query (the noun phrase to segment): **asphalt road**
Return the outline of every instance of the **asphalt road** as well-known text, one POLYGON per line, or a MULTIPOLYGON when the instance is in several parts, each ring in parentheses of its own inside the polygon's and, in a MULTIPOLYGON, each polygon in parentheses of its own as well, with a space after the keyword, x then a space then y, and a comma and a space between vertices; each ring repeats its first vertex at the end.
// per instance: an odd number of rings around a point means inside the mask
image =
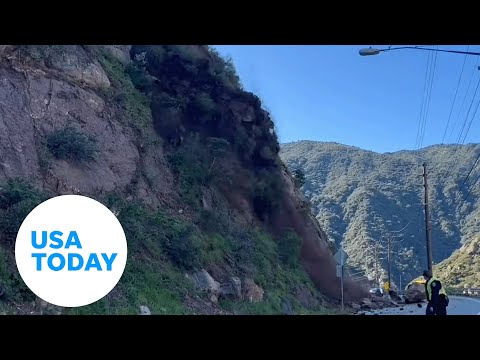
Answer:
MULTIPOLYGON (((476 298, 463 297, 457 296, 449 296, 450 301, 447 310, 447 315, 480 315, 480 299, 476 298)), ((411 304, 396 308, 387 308, 380 310, 372 311, 371 314, 384 315, 425 315, 426 307, 426 303, 421 303, 421 308, 419 308, 417 304, 411 304)))

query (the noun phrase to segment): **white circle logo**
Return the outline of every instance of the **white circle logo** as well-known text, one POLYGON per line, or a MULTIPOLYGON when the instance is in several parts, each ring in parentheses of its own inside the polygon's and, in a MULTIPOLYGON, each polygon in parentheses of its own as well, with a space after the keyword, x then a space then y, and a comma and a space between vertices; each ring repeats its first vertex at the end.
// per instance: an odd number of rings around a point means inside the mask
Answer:
POLYGON ((65 195, 52 198, 40 204, 30 212, 23 222, 18 232, 15 247, 16 263, 20 274, 25 283, 35 295, 52 304, 64 307, 80 307, 96 302, 108 294, 116 285, 120 279, 126 266, 127 252, 127 242, 122 226, 114 214, 102 204, 90 198, 77 195, 65 195))

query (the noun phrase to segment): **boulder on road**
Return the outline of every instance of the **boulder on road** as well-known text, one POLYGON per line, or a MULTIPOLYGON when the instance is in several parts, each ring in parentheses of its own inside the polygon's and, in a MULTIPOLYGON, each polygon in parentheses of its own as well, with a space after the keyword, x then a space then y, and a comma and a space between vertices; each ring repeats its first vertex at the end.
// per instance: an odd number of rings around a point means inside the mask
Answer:
POLYGON ((390 296, 393 301, 397 302, 402 301, 402 299, 398 294, 396 291, 392 290, 389 293, 390 296))
POLYGON ((367 298, 366 298, 362 300, 361 304, 361 308, 366 309, 371 309, 373 306, 373 304, 371 300, 367 298))
POLYGON ((415 303, 422 302, 426 297, 425 292, 425 288, 423 284, 419 284, 415 283, 410 285, 407 289, 405 293, 405 303, 415 303))
POLYGON ((397 307, 398 305, 398 303, 392 300, 391 299, 389 296, 386 296, 382 298, 377 298, 374 302, 375 307, 378 308, 397 307))

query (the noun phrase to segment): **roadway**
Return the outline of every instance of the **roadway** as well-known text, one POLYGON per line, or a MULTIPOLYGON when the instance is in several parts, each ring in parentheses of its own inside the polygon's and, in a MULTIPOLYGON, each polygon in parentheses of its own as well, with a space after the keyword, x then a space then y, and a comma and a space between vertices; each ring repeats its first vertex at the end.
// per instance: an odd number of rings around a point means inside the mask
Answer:
MULTIPOLYGON (((465 297, 455 296, 449 296, 450 301, 447 310, 447 315, 480 315, 480 299, 476 298, 465 297)), ((426 303, 421 303, 421 308, 418 307, 418 304, 411 304, 403 306, 392 308, 387 308, 370 312, 371 315, 425 315, 426 307, 426 303)))

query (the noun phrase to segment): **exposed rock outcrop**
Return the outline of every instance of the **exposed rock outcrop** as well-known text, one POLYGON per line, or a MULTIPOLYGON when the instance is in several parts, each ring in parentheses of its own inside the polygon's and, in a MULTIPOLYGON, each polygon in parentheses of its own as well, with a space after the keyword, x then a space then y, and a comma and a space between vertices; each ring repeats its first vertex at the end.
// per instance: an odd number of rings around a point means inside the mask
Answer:
POLYGON ((245 299, 249 301, 251 303, 257 303, 262 301, 263 299, 264 294, 264 290, 251 279, 246 279, 245 282, 244 291, 244 295, 245 299))

